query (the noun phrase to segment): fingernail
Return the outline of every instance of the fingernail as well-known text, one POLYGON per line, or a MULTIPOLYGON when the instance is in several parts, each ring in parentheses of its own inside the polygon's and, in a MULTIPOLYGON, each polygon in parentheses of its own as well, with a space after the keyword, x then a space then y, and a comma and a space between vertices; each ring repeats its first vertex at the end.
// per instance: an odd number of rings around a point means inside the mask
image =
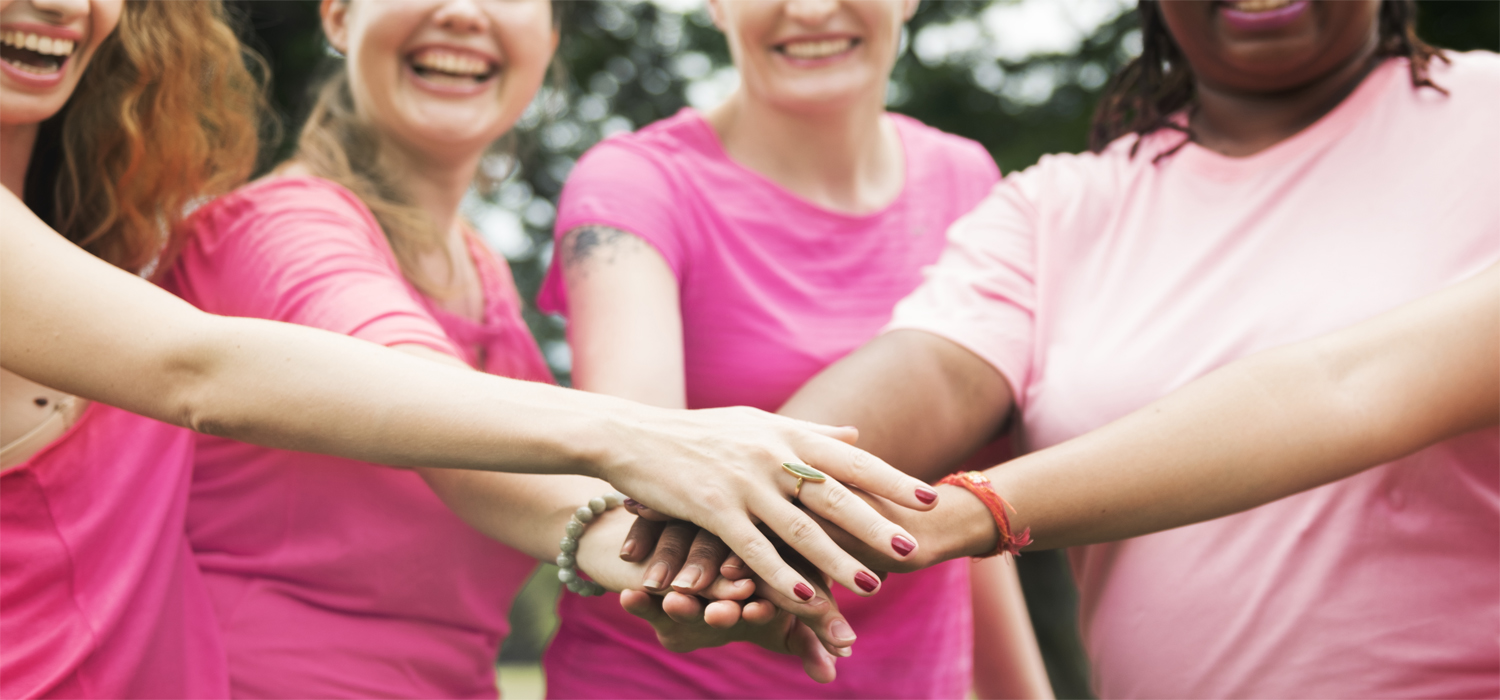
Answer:
POLYGON ((619 555, 622 559, 630 556, 633 550, 635 542, 634 539, 627 539, 623 544, 619 555))
POLYGON ((938 495, 934 489, 926 486, 920 486, 915 491, 916 498, 924 504, 932 504, 937 499, 938 495))
POLYGON ((852 656, 852 649, 848 647, 835 647, 834 655, 844 659, 852 656))
POLYGON ((664 578, 667 573, 667 565, 663 562, 658 562, 648 569, 647 575, 643 584, 645 588, 653 590, 660 589, 664 578))
POLYGON ((673 589, 691 589, 698 581, 702 574, 702 569, 697 565, 690 565, 684 569, 672 583, 673 589))
POLYGON ((804 583, 799 582, 794 587, 794 592, 796 596, 804 602, 809 600, 813 597, 814 593, 810 586, 804 583))
POLYGON ((854 641, 856 636, 848 624, 843 619, 835 619, 829 626, 829 633, 835 640, 847 642, 854 641))
POLYGON ((624 505, 633 508, 637 508, 640 504, 632 498, 626 498, 623 502, 624 505))
POLYGON ((879 586, 879 582, 877 578, 864 571, 860 571, 855 574, 854 578, 858 587, 866 592, 874 592, 879 586))
POLYGON ((897 535, 892 538, 891 544, 893 548, 899 555, 904 557, 912 552, 915 549, 916 543, 902 535, 897 535))
POLYGON ((736 561, 731 560, 725 562, 721 567, 726 568, 738 570, 744 568, 742 564, 736 561))

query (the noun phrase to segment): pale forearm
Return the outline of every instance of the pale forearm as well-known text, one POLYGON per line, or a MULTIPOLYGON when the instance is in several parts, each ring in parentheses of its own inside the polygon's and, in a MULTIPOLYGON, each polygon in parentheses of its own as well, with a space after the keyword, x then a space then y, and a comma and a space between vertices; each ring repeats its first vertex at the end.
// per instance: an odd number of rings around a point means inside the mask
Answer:
POLYGON ((1031 527, 1037 548, 1116 540, 1235 513, 1348 476, 1467 431, 1496 424, 1500 401, 1500 273, 1493 269, 1451 289, 1346 330, 1236 362, 1198 380, 1167 397, 1094 432, 989 470, 998 490, 1016 509, 1015 528, 1031 527))
POLYGON ((182 387, 178 415, 158 416, 205 432, 280 448, 329 453, 384 464, 539 473, 592 474, 606 460, 608 438, 623 439, 627 423, 645 408, 624 401, 440 365, 360 341, 283 324, 243 319, 217 318, 182 351, 184 377, 168 384, 182 387))

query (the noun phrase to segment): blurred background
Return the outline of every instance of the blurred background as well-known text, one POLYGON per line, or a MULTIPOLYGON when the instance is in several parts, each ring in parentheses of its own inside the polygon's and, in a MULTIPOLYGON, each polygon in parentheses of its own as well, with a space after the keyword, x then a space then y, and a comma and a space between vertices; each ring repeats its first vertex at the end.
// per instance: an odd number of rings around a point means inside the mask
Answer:
MULTIPOLYGON (((563 3, 562 39, 552 79, 521 119, 512 157, 492 157, 482 166, 492 174, 510 173, 495 192, 470 195, 465 212, 492 248, 509 259, 522 292, 530 302, 551 257, 554 205, 562 183, 581 154, 604 137, 638 128, 689 106, 706 110, 732 92, 738 81, 721 35, 713 27, 702 0, 660 0, 652 2, 570 0, 563 3)), ((1004 173, 1024 169, 1046 153, 1084 151, 1088 124, 1097 96, 1110 75, 1141 49, 1132 0, 926 0, 909 23, 888 92, 889 108, 986 145, 1004 173)), ((322 67, 337 59, 322 40, 316 0, 230 0, 245 42, 267 58, 273 102, 282 123, 280 135, 269 142, 262 163, 266 168, 289 152, 322 67)), ((1089 698, 1087 665, 1076 635, 1076 596, 1061 552, 1037 552, 1017 559, 1038 636, 1058 698, 1089 698)), ((555 628, 556 568, 542 566, 512 608, 512 631, 499 658, 507 698, 541 697, 536 663, 555 628)), ((1447 48, 1500 50, 1500 0, 1420 0, 1420 33, 1428 42, 1447 48)), ((571 364, 562 321, 528 307, 526 317, 560 383, 568 384, 571 364)))

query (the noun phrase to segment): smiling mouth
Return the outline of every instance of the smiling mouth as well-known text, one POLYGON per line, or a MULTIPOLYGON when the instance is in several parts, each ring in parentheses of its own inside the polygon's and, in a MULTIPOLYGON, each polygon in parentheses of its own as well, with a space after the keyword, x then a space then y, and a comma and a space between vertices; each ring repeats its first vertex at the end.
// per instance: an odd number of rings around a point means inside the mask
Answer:
POLYGON ((1247 13, 1267 12, 1284 8, 1292 4, 1295 0, 1229 0, 1224 3, 1234 10, 1247 13))
POLYGON ((859 45, 861 39, 849 37, 836 39, 791 41, 774 46, 774 50, 789 57, 799 59, 817 59, 826 58, 844 53, 859 45))
POLYGON ((12 66, 27 73, 38 75, 45 75, 56 73, 73 53, 77 45, 73 40, 55 38, 17 30, 4 30, 0 35, 0 59, 12 66))
POLYGON ((409 64, 416 73, 423 78, 440 84, 459 85, 466 86, 484 82, 496 74, 498 67, 494 62, 469 53, 437 48, 417 50, 408 59, 409 64))

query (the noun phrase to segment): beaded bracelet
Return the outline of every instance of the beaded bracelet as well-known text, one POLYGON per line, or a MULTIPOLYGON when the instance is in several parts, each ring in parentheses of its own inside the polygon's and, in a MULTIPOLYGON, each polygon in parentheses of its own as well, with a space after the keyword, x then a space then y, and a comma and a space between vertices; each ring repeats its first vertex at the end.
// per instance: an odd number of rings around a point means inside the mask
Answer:
POLYGON ((990 512, 995 521, 1000 534, 995 551, 975 558, 979 559, 1004 554, 1020 555, 1020 549, 1032 543, 1029 527, 1017 537, 1012 535, 1007 509, 1013 510, 994 489, 992 482, 982 473, 977 471, 965 471, 952 474, 939 481, 939 485, 947 484, 959 486, 968 490, 981 500, 990 512))
POLYGON ((607 510, 619 506, 626 498, 622 493, 612 491, 592 499, 576 510, 565 527, 565 534, 560 543, 561 552, 555 561, 559 568, 558 579, 569 590, 585 597, 601 595, 608 591, 596 582, 582 578, 577 568, 576 554, 579 547, 579 540, 587 526, 595 517, 607 510))

